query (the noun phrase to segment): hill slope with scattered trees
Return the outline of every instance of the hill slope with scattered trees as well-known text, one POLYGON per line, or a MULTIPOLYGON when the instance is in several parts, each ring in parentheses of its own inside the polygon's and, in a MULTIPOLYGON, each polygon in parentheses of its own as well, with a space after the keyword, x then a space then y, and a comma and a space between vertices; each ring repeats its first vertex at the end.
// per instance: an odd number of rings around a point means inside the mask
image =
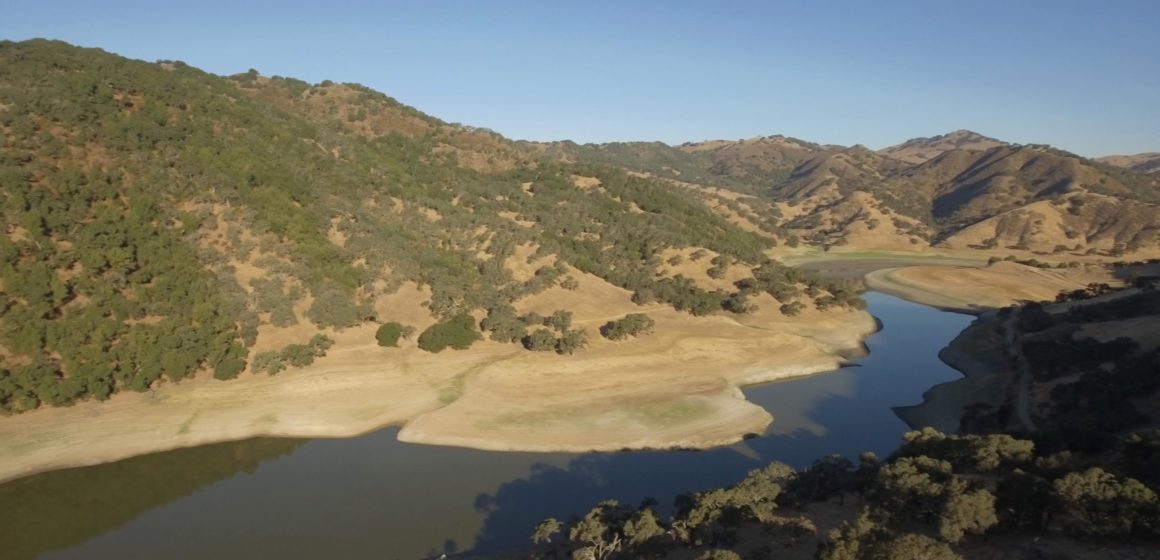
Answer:
MULTIPOLYGON (((445 123, 362 86, 261 76, 255 71, 222 78, 171 60, 149 63, 51 41, 0 42, 0 209, 5 225, 0 244, 0 411, 13 412, 148 389, 201 374, 227 380, 247 370, 274 373, 308 364, 332 345, 325 333, 395 319, 375 312, 374 299, 410 282, 431 292, 425 304, 434 320, 457 327, 417 338, 432 350, 463 347, 482 337, 475 319, 556 285, 576 286, 575 274, 586 274, 693 314, 726 313, 753 290, 777 291, 779 298, 861 306, 856 288, 811 278, 767 259, 771 239, 744 229, 707 208, 695 192, 605 165, 553 161, 486 130, 445 123), (754 282, 727 290, 711 288, 682 276, 660 276, 662 252, 684 248, 712 252, 732 265, 753 269, 754 282), (521 246, 535 249, 526 262, 546 262, 527 277, 513 274, 512 260, 521 246), (277 331, 298 337, 260 353, 253 351, 261 333, 277 331), (294 325, 311 325, 304 335, 294 325)), ((557 350, 569 354, 582 348, 587 334, 562 330, 557 350)))
POLYGON ((672 181, 727 189, 734 192, 724 200, 710 189, 701 192, 711 206, 725 206, 721 214, 751 223, 782 243, 825 247, 869 247, 903 249, 935 246, 954 249, 1013 250, 1046 255, 1116 257, 1127 254, 1153 254, 1160 250, 1160 183, 1151 166, 1126 164, 1126 158, 1093 160, 1041 145, 1013 145, 965 130, 914 140, 875 152, 861 146, 824 146, 778 136, 736 141, 716 141, 670 146, 658 143, 572 144, 568 142, 536 145, 541 151, 566 161, 601 162, 672 181))

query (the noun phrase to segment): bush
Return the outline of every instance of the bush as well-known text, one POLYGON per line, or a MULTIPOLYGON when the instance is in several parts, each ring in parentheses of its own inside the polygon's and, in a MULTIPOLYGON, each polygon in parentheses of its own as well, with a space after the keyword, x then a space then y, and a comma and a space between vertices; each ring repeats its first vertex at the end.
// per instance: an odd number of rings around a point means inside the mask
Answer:
POLYGON ((627 314, 623 319, 608 322, 600 328, 601 335, 610 340, 618 341, 644 334, 651 333, 655 325, 655 321, 646 315, 638 313, 627 314))
POLYGON ((568 330, 571 326, 573 314, 569 311, 563 310, 556 310, 550 317, 545 320, 545 326, 549 326, 558 331, 563 332, 568 330))
POLYGON ((215 366, 213 374, 216 379, 223 380, 232 379, 236 377, 246 368, 246 361, 240 358, 231 357, 227 357, 220 362, 215 366))
POLYGON ((264 372, 270 375, 275 375, 286 368, 284 361, 277 351, 268 351, 257 354, 254 358, 252 366, 255 372, 264 372))
POLYGON ((783 315, 791 317, 798 315, 805 307, 802 303, 796 301, 785 304, 782 304, 779 309, 783 315))
POLYGON ((474 319, 466 313, 457 315, 446 321, 435 324, 423 331, 418 338, 418 345, 421 350, 437 353, 449 347, 460 350, 469 348, 472 344, 482 338, 480 334, 475 328, 474 319))
POLYGON ((386 347, 397 347, 399 339, 402 337, 404 331, 407 327, 397 322, 389 322, 380 326, 376 332, 375 336, 379 346, 386 347))
POLYGON ((532 351, 555 351, 557 344, 557 340, 554 334, 549 330, 545 328, 540 328, 522 338, 522 343, 525 348, 532 351))
POLYGON ((526 328, 510 305, 500 305, 490 309, 487 316, 480 324, 482 330, 489 331, 491 340, 498 342, 509 343, 521 340, 526 334, 526 328))
POLYGON ((521 320, 525 325, 529 327, 538 326, 542 325, 545 320, 543 316, 536 312, 532 311, 522 316, 521 320))
POLYGON ((556 352, 559 354, 573 354, 574 352, 587 346, 587 334, 581 329, 566 330, 556 342, 556 352))

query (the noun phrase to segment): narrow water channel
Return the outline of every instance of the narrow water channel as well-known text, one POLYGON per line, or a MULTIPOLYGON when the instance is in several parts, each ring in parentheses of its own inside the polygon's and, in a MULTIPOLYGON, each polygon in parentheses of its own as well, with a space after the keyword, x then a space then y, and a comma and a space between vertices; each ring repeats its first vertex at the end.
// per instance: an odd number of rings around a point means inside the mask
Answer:
POLYGON ((836 372, 746 388, 747 398, 769 409, 776 419, 766 434, 737 445, 699 452, 667 451, 573 454, 549 453, 502 453, 398 443, 394 427, 355 438, 335 440, 258 439, 165 452, 98 466, 46 473, 0 485, 0 558, 102 559, 207 558, 420 558, 442 554, 488 554, 525 546, 536 521, 583 512, 606 497, 634 503, 650 496, 666 506, 679 493, 728 484, 775 459, 800 468, 825 454, 840 453, 853 458, 863 451, 890 454, 907 428, 890 407, 920 402, 922 392, 959 374, 938 360, 937 353, 971 322, 971 317, 933 309, 874 292, 865 297, 884 328, 866 341, 871 354, 836 372))

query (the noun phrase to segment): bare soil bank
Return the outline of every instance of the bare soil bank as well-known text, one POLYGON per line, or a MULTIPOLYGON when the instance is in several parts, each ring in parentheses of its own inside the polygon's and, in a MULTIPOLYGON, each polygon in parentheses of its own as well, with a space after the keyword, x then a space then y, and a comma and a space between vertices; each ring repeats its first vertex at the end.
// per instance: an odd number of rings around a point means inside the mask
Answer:
POLYGON ((45 409, 0 420, 0 481, 47 470, 100 463, 168 449, 260 436, 348 437, 390 425, 404 424, 401 440, 499 450, 574 451, 710 446, 737 441, 749 433, 761 433, 773 419, 765 410, 745 400, 739 389, 741 385, 835 369, 862 348, 861 340, 877 328, 872 317, 863 311, 807 312, 791 319, 780 315, 772 298, 756 300, 765 312, 739 318, 724 316, 697 318, 665 308, 647 309, 657 323, 657 333, 631 341, 615 343, 600 339, 595 330, 611 316, 642 309, 629 303, 627 293, 611 293, 601 306, 565 299, 601 296, 595 291, 569 292, 555 288, 522 303, 521 308, 576 308, 576 325, 588 329, 592 347, 574 356, 527 352, 515 346, 486 342, 465 351, 430 354, 411 347, 382 349, 373 342, 374 324, 333 334, 337 342, 328 355, 309 367, 272 376, 247 374, 226 383, 203 378, 165 386, 146 394, 121 394, 104 403, 86 402, 69 408, 45 409))

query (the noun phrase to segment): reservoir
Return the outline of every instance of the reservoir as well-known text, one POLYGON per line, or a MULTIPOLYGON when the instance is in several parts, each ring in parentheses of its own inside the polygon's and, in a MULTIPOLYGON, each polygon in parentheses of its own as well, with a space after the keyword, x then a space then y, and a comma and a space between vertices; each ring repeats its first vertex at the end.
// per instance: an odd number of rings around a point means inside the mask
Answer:
POLYGON ((540 519, 582 514, 603 498, 635 503, 651 496, 666 510, 677 494, 735 483, 751 470, 777 460, 802 468, 821 456, 837 452, 855 460, 865 450, 888 456, 909 428, 893 414, 892 407, 920 403, 922 393, 936 384, 958 378, 959 374, 938 360, 937 353, 971 322, 973 317, 937 310, 878 293, 867 293, 868 310, 882 322, 882 329, 865 341, 871 353, 839 371, 745 388, 748 399, 768 409, 775 418, 767 433, 732 446, 702 451, 642 451, 588 454, 491 452, 400 443, 393 427, 355 438, 326 440, 256 439, 170 451, 97 466, 54 471, 0 485, 0 558, 92 559, 97 558, 421 558, 443 554, 486 555, 527 546, 533 527, 540 519))

